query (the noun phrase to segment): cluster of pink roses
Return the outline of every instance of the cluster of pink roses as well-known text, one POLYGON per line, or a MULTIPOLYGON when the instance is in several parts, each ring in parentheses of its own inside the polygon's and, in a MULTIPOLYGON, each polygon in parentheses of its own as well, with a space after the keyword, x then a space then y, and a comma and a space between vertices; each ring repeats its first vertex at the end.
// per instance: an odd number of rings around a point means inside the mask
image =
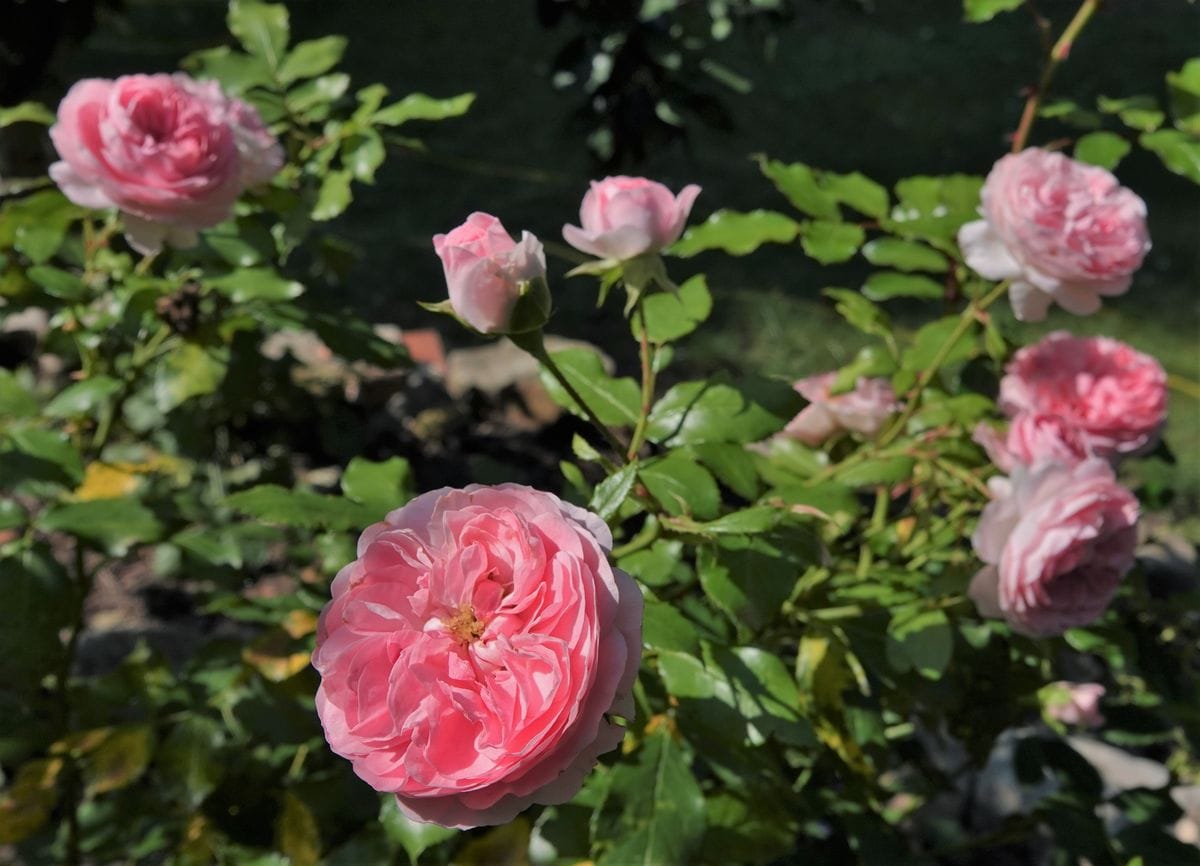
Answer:
POLYGON ((61 160, 51 166, 50 175, 70 200, 84 207, 101 209, 114 207, 121 210, 127 239, 137 251, 154 254, 166 243, 180 248, 195 245, 199 229, 211 227, 229 218, 236 200, 246 188, 268 182, 283 167, 283 150, 253 107, 224 93, 215 82, 194 80, 184 74, 125 75, 114 80, 88 79, 77 82, 62 100, 50 135, 61 160))

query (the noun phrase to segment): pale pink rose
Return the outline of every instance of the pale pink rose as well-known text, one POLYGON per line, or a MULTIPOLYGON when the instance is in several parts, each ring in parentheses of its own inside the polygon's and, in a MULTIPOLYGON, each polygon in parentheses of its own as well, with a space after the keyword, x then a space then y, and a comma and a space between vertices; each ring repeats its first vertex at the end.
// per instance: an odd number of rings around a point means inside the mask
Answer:
POLYGON ((996 498, 984 510, 972 540, 976 553, 986 565, 973 579, 968 593, 983 616, 1004 618, 1015 631, 1032 636, 1047 636, 1090 623, 1102 614, 1134 561, 1138 504, 1132 493, 1117 483, 1111 466, 1104 460, 1092 458, 1072 466, 1049 462, 1031 471, 1017 465, 1012 478, 994 478, 989 484, 996 498))
POLYGON ((819 445, 838 433, 845 431, 855 432, 869 438, 878 434, 886 422, 899 408, 893 389, 886 379, 861 377, 852 391, 836 395, 830 393, 838 374, 835 370, 805 378, 795 382, 794 387, 809 403, 784 429, 784 434, 812 446, 819 445))
POLYGON ((439 490, 420 496, 361 534, 357 559, 341 570, 332 584, 332 599, 320 617, 313 663, 322 678, 315 702, 331 749, 352 762, 355 772, 376 790, 394 793, 402 812, 416 820, 463 828, 507 822, 530 804, 562 804, 575 794, 600 755, 616 747, 624 734, 609 716, 633 717, 632 689, 640 659, 642 598, 632 578, 608 565, 611 534, 601 519, 547 493, 511 484, 439 490))
POLYGON ((1098 728, 1104 724, 1105 719, 1100 710, 1100 702, 1106 693, 1106 687, 1098 683, 1073 683, 1061 681, 1051 684, 1050 691, 1059 693, 1045 706, 1045 713, 1051 718, 1063 724, 1091 728, 1098 728))
POLYGON ((244 187, 258 186, 271 180, 280 170, 284 163, 283 149, 276 138, 266 127, 257 109, 240 99, 226 95, 215 81, 197 81, 177 73, 174 78, 190 92, 207 102, 232 129, 241 161, 241 180, 244 187))
POLYGON ((1028 413, 1059 416, 1065 426, 1073 429, 1086 449, 1097 455, 1112 459, 1149 450, 1155 445, 1166 417, 1167 400, 1166 375, 1158 361, 1117 340, 1105 337, 1075 337, 1065 332, 1053 332, 1034 345, 1020 349, 1009 364, 1000 385, 999 406, 1010 416, 1028 413))
POLYGON ((434 236, 433 245, 442 262, 451 305, 457 316, 482 333, 503 333, 509 330, 517 303, 532 282, 544 280, 546 269, 544 250, 540 241, 529 232, 523 232, 519 242, 515 242, 495 216, 476 211, 461 225, 448 233, 434 236))
POLYGON ((615 176, 592 182, 581 204, 580 215, 581 227, 568 224, 563 227, 563 237, 570 245, 583 252, 613 261, 625 261, 647 253, 656 252, 679 240, 692 207, 702 188, 696 185, 687 185, 676 197, 662 184, 640 177, 615 176))
POLYGON ((1027 322, 1043 320, 1052 301, 1075 315, 1090 315, 1100 309, 1102 296, 1123 295, 1151 246, 1146 226, 1146 206, 1140 197, 1125 187, 1107 170, 1078 162, 1060 153, 1031 148, 1000 158, 989 174, 982 190, 981 220, 962 226, 957 238, 967 264, 979 274, 991 280, 1012 279, 1009 294, 1016 317, 1027 322))
POLYGON ((981 422, 975 429, 973 439, 985 449, 995 465, 1004 473, 1011 473, 1018 463, 1030 467, 1049 461, 1072 465, 1092 455, 1081 432, 1060 416, 1033 412, 1022 412, 1017 414, 1004 435, 989 425, 981 422))
POLYGON ((282 152, 251 107, 228 102, 213 83, 203 84, 182 75, 125 75, 114 80, 86 79, 74 84, 62 101, 50 135, 61 159, 50 167, 50 175, 70 200, 89 209, 115 207, 122 211, 128 240, 142 253, 156 253, 164 243, 184 247, 196 244, 198 231, 226 220, 232 213, 233 204, 247 183, 265 181, 282 163, 282 152))

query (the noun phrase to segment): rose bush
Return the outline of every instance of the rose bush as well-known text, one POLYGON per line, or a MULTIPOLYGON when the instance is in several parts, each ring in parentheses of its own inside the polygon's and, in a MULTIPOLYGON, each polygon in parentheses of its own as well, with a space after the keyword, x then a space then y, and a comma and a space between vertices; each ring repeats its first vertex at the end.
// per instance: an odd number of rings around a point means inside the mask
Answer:
POLYGON ((612 536, 602 520, 551 495, 516 485, 431 491, 418 497, 363 533, 357 559, 340 571, 332 586, 333 601, 322 614, 313 661, 323 680, 315 701, 332 749, 353 762, 357 773, 375 789, 396 794, 401 810, 420 820, 460 827, 505 823, 532 803, 557 804, 574 796, 599 755, 617 746, 623 733, 609 716, 633 716, 632 688, 640 657, 642 599, 632 578, 607 563, 612 536))

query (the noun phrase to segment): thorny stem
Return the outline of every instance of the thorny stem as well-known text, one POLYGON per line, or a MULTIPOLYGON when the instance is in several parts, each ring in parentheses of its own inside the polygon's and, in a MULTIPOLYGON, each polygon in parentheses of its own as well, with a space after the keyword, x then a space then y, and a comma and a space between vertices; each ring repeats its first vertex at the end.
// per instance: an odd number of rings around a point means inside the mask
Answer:
POLYGON ((907 423, 919 408, 924 391, 936 375, 954 347, 975 321, 979 315, 1007 291, 1010 283, 1006 280, 996 285, 993 290, 981 298, 972 301, 962 313, 956 326, 925 369, 920 374, 914 387, 909 394, 904 408, 889 428, 878 440, 878 446, 884 446, 893 441, 903 430, 907 423))
POLYGON ((641 397, 639 418, 634 430, 626 458, 631 461, 635 458, 645 439, 649 415, 654 402, 655 380, 644 305, 639 302, 636 313, 640 325, 641 397))
POLYGON ((1025 147, 1032 127, 1058 66, 1066 60, 1078 36, 1100 6, 1102 0, 1084 0, 1071 21, 1050 50, 1042 71, 1042 75, 1035 89, 1028 96, 1016 131, 1013 137, 1011 152, 1018 153, 1025 147))
POLYGON ((555 379, 617 454, 621 462, 629 462, 625 458, 627 447, 607 425, 603 423, 566 377, 545 349, 541 330, 529 333, 509 335, 513 343, 536 359, 555 379))

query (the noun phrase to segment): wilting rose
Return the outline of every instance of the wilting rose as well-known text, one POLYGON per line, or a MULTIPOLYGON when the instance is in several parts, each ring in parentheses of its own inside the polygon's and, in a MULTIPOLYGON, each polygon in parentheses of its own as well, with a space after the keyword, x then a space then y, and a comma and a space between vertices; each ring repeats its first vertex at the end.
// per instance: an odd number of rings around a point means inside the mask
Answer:
POLYGON ((564 225, 563 238, 578 250, 604 259, 623 261, 660 250, 679 239, 695 200, 701 191, 698 185, 687 185, 676 197, 664 185, 644 178, 617 176, 593 182, 582 202, 580 213, 580 226, 564 225))
POLYGON ((623 733, 609 715, 633 716, 632 687, 639 666, 642 598, 632 579, 607 563, 612 538, 603 520, 548 493, 513 484, 437 490, 419 497, 362 533, 356 560, 341 570, 332 585, 333 599, 321 615, 313 663, 323 678, 315 700, 331 749, 350 760, 357 774, 378 791, 395 793, 402 812, 417 820, 462 828, 507 822, 531 803, 557 804, 574 796, 599 755, 617 746, 623 733))
POLYGON ((1081 432, 1061 416, 1023 411, 1013 418, 1006 434, 1002 434, 993 427, 983 423, 978 424, 972 438, 985 449, 995 465, 1006 474, 1012 472, 1018 464, 1029 467, 1049 461, 1072 465, 1086 459, 1091 453, 1081 432))
POLYGON ((853 431, 869 438, 877 435, 890 416, 899 408, 893 389, 887 380, 879 378, 860 378, 852 391, 835 395, 830 392, 838 374, 832 371, 800 379, 793 386, 809 403, 784 429, 784 434, 812 446, 820 445, 838 432, 853 431))
POLYGON ((1020 349, 1009 364, 1000 386, 999 405, 1009 416, 1027 413, 1058 416, 1066 427, 1071 428, 1088 451, 1110 459, 1146 451, 1155 445, 1166 417, 1167 395, 1165 371, 1155 359, 1108 337, 1075 337, 1065 332, 1053 332, 1034 345, 1020 349))
POLYGON ((549 311, 549 298, 544 283, 546 268, 544 251, 541 242, 529 232, 523 232, 519 242, 515 242, 495 216, 476 211, 461 225, 448 233, 434 236, 433 245, 442 262, 451 305, 457 316, 482 333, 507 333, 513 326, 518 303, 525 294, 538 293, 538 304, 541 309, 541 320, 526 323, 539 328, 549 311))
POLYGON ((1106 693, 1106 687, 1098 683, 1074 683, 1061 681, 1051 684, 1045 691, 1048 696, 1044 709, 1048 717, 1066 725, 1073 725, 1088 728, 1096 728, 1104 725, 1105 719, 1100 710, 1100 702, 1106 693))
POLYGON ((114 79, 86 79, 74 84, 62 101, 50 135, 61 159, 50 167, 50 175, 70 200, 89 209, 115 207, 123 212, 127 238, 142 253, 156 253, 164 243, 184 247, 196 244, 197 230, 212 226, 230 217, 234 202, 247 184, 266 181, 282 165, 282 151, 251 106, 226 99, 215 84, 197 82, 183 75, 127 75, 114 79))
POLYGON ((996 498, 984 510, 972 540, 976 553, 986 565, 973 579, 969 593, 983 616, 1004 618, 1015 631, 1032 636, 1048 636, 1091 623, 1105 611, 1123 577, 1133 565, 1139 504, 1131 492, 1116 482, 1112 467, 1104 460, 1092 458, 1070 467, 1051 462, 1031 471, 1019 466, 1011 478, 994 478, 990 483, 996 498))
POLYGON ((968 266, 991 280, 1012 279, 1009 294, 1018 320, 1042 321, 1053 301, 1074 315, 1091 315, 1101 307, 1101 297, 1124 294, 1150 247, 1144 202, 1105 169, 1080 163, 1060 153, 1031 148, 999 159, 982 187, 982 220, 968 223, 960 229, 958 240, 968 266))

